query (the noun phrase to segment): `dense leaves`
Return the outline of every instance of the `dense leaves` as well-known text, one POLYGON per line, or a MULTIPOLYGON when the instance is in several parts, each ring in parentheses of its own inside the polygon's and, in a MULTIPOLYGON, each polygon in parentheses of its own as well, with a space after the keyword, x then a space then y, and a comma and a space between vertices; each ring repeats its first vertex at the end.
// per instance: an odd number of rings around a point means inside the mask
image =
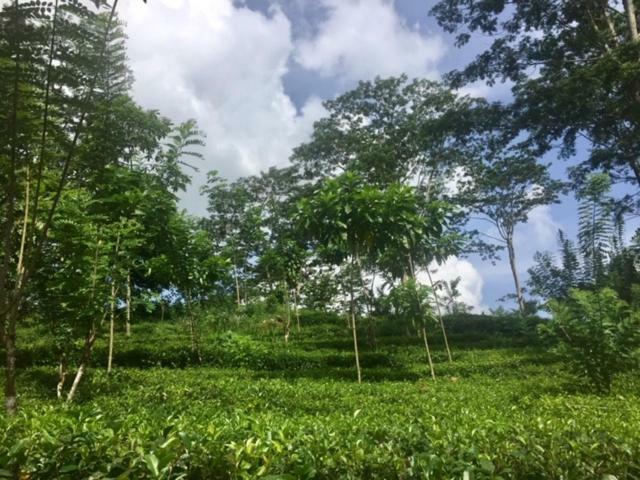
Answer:
MULTIPOLYGON (((618 298, 613 290, 606 289, 596 292, 572 290, 565 301, 556 300, 550 301, 550 308, 554 319, 542 328, 543 333, 551 336, 557 340, 559 353, 565 357, 579 374, 588 378, 598 390, 609 391, 613 378, 617 373, 638 366, 640 359, 640 313, 618 298)), ((635 296, 640 293, 636 287, 635 296)))

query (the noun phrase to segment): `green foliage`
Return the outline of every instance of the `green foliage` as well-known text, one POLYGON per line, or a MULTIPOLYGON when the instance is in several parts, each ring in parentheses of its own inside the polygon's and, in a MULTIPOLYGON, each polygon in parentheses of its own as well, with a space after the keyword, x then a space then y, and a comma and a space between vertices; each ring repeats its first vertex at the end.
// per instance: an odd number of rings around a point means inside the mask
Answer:
POLYGON ((640 284, 640 270, 636 269, 635 260, 638 250, 638 237, 633 238, 630 245, 626 245, 624 239, 624 212, 616 209, 614 200, 608 195, 611 188, 611 180, 606 174, 591 174, 581 189, 579 197, 578 246, 571 240, 567 238, 561 229, 558 233, 558 241, 560 249, 560 260, 549 252, 537 252, 534 257, 536 264, 529 271, 530 277, 528 282, 532 289, 532 293, 545 299, 561 299, 566 297, 571 288, 596 289, 607 287, 613 288, 623 300, 629 301, 633 299, 631 291, 634 284, 640 284))
POLYGON ((413 278, 402 283, 395 285, 388 294, 382 301, 391 307, 392 312, 399 320, 408 325, 412 325, 416 329, 420 329, 424 327, 430 327, 436 324, 436 319, 432 307, 434 299, 433 292, 429 287, 420 284, 413 278))
MULTIPOLYGON (((553 300, 549 304, 553 319, 541 327, 542 333, 554 339, 557 343, 556 351, 565 358, 578 374, 587 378, 597 390, 608 392, 615 375, 632 367, 637 367, 640 356, 640 311, 632 308, 625 302, 619 299, 615 292, 608 288, 595 292, 572 290, 565 301, 553 300)), ((640 294, 640 289, 636 288, 636 295, 640 294)))
POLYGON ((633 182, 637 187, 640 177, 637 148, 640 131, 638 120, 638 76, 640 72, 637 20, 637 2, 574 0, 533 0, 515 3, 487 0, 439 0, 430 12, 447 32, 456 34, 458 46, 465 45, 478 35, 488 35, 491 39, 490 46, 463 69, 449 74, 448 78, 456 87, 479 80, 492 84, 501 80, 513 81, 514 113, 511 128, 526 135, 528 143, 536 146, 540 153, 557 147, 558 139, 562 141, 561 157, 575 156, 578 139, 587 139, 590 153, 573 172, 578 180, 595 170, 604 170, 618 180, 633 182))
POLYGON ((578 211, 579 215, 579 226, 578 241, 583 260, 583 275, 585 283, 589 283, 599 287, 603 285, 607 260, 613 254, 613 246, 614 232, 612 203, 607 196, 611 188, 611 180, 607 174, 591 174, 587 182, 579 192, 580 203, 578 211))

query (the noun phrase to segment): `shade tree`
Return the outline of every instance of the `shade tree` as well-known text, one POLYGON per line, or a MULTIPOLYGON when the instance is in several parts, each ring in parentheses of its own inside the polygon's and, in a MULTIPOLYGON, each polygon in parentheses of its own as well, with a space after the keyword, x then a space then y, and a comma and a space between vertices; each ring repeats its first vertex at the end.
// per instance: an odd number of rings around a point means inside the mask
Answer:
POLYGON ((412 188, 395 184, 383 189, 368 184, 357 174, 348 172, 336 178, 325 180, 313 195, 300 201, 299 219, 302 230, 313 240, 325 246, 326 261, 338 266, 346 264, 349 297, 348 312, 352 332, 358 382, 362 379, 358 352, 357 319, 360 315, 361 304, 357 300, 357 293, 366 298, 363 274, 365 259, 375 258, 387 248, 392 248, 400 244, 411 243, 423 235, 427 236, 443 228, 436 219, 430 219, 430 228, 425 227, 425 221, 418 209, 418 200, 412 188))
POLYGON ((492 226, 491 233, 484 233, 507 249, 508 260, 514 283, 516 300, 520 314, 525 312, 525 303, 523 290, 517 265, 515 243, 515 232, 517 226, 526 222, 532 210, 538 207, 557 202, 564 187, 562 182, 551 178, 547 166, 542 164, 527 150, 516 147, 508 147, 504 150, 494 151, 490 148, 485 155, 479 156, 470 163, 466 170, 467 174, 459 183, 454 198, 471 211, 478 214, 492 226))

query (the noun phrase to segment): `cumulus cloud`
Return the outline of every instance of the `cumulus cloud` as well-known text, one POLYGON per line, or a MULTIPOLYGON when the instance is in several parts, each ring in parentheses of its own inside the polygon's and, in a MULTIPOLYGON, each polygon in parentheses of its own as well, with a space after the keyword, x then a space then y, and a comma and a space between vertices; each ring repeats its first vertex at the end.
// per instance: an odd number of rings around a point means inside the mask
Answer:
MULTIPOLYGON (((452 257, 441 265, 434 262, 429 267, 433 280, 437 282, 441 280, 448 281, 452 281, 459 277, 461 278, 458 288, 460 295, 459 301, 473 307, 474 312, 478 313, 487 310, 487 308, 483 301, 483 291, 484 281, 480 273, 469 260, 452 257)), ((417 281, 429 286, 429 279, 426 271, 421 271, 416 273, 417 281)))
POLYGON ((405 73, 412 77, 422 77, 435 78, 439 76, 435 65, 444 55, 446 48, 440 36, 436 35, 424 36, 418 29, 407 24, 394 9, 393 2, 386 0, 321 0, 328 11, 327 18, 312 37, 302 40, 296 48, 295 60, 302 66, 328 77, 336 77, 348 83, 370 79, 378 75, 383 77, 399 75, 405 73))
POLYGON ((286 164, 292 148, 308 138, 313 124, 324 112, 319 99, 311 97, 299 113, 285 92, 282 79, 287 69, 287 62, 293 50, 290 21, 279 9, 273 9, 268 16, 244 7, 234 6, 231 0, 155 0, 152 8, 140 2, 125 2, 121 16, 127 21, 129 58, 135 75, 134 97, 145 107, 157 109, 176 122, 194 117, 207 135, 205 159, 194 179, 194 185, 183 199, 184 206, 193 213, 203 214, 205 210, 204 200, 199 197, 198 188, 204 181, 206 171, 215 169, 228 178, 257 173, 269 166, 286 164))

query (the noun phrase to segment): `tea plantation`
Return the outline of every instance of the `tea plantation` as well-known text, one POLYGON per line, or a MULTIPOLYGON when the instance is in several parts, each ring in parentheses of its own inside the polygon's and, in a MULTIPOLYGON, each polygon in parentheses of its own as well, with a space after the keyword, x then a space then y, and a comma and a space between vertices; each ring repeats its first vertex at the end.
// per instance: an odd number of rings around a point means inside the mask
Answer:
POLYGON ((132 337, 117 336, 114 373, 105 374, 106 344, 97 344, 93 365, 76 402, 68 405, 55 400, 56 364, 48 355, 51 340, 41 326, 21 332, 28 345, 20 359, 21 411, 15 420, 0 416, 0 477, 30 479, 75 478, 230 479, 258 478, 269 479, 427 478, 438 479, 613 479, 640 478, 640 383, 635 372, 617 377, 611 394, 595 395, 539 345, 533 326, 509 318, 462 316, 447 318, 454 360, 449 363, 439 338, 432 339, 437 381, 431 380, 420 339, 382 321, 376 326, 376 345, 368 345, 365 325, 361 331, 363 384, 356 384, 349 333, 343 319, 309 314, 302 317, 302 330, 285 344, 279 331, 270 331, 258 320, 241 327, 202 319, 202 365, 197 365, 191 357, 186 326, 180 322, 135 324, 132 337))

